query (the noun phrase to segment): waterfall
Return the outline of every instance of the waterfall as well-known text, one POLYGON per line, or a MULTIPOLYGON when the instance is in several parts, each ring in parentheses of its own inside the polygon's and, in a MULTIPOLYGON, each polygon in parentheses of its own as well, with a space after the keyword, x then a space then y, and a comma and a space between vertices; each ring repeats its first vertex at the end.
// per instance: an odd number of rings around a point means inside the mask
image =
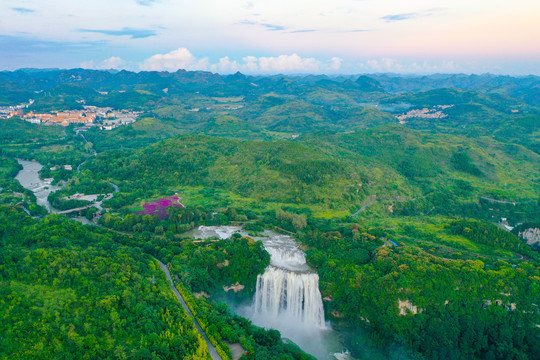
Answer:
MULTIPOLYGON (((305 255, 294 238, 271 231, 266 229, 261 236, 255 236, 253 240, 262 241, 265 248, 271 257, 270 265, 266 268, 263 274, 258 276, 255 295, 250 305, 244 305, 236 307, 236 311, 241 315, 250 319, 254 325, 278 330, 283 338, 289 339, 298 345, 303 350, 320 360, 336 359, 335 354, 339 356, 343 349, 339 336, 325 323, 323 303, 319 289, 319 276, 307 265, 305 255)), ((210 230, 208 227, 200 230, 210 230)), ((242 230, 238 231, 243 234, 242 230)))
POLYGON ((325 328, 324 310, 320 292, 318 287, 319 283, 319 276, 309 268, 306 262, 305 255, 296 242, 292 237, 271 232, 266 232, 267 237, 259 238, 271 256, 271 263, 266 269, 264 274, 258 276, 255 296, 251 308, 254 323, 267 327, 276 328, 289 337, 294 338, 291 334, 325 328))
POLYGON ((264 274, 258 276, 257 283, 256 293, 254 301, 253 310, 258 317, 263 316, 272 319, 278 319, 282 317, 298 325, 304 326, 308 328, 324 328, 325 324, 323 306, 318 286, 319 279, 317 274, 297 272, 283 269, 270 265, 266 270, 264 274))
MULTIPOLYGON (((323 304, 319 288, 319 277, 306 263, 305 253, 300 249, 294 238, 271 231, 265 229, 262 236, 254 236, 254 240, 260 240, 271 257, 270 265, 265 269, 264 274, 258 276, 255 295, 250 305, 236 307, 236 311, 241 315, 247 317, 257 326, 279 330, 282 336, 291 340, 308 353, 321 360, 333 359, 344 354, 331 355, 344 350, 338 335, 325 325, 323 304)), ((236 233, 243 235, 249 235, 239 227, 231 226, 202 226, 185 234, 197 239, 212 237, 227 238, 236 233)), ((229 304, 233 307, 239 304, 229 304)))

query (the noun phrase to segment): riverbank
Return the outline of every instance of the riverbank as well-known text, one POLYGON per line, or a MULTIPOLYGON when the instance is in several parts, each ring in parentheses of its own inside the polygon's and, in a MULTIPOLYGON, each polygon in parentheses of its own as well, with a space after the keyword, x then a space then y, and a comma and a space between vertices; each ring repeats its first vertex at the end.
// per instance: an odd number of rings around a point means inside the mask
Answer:
POLYGON ((52 184, 53 179, 41 179, 38 172, 44 167, 39 162, 17 159, 18 163, 23 167, 15 177, 23 187, 33 192, 36 197, 36 201, 37 205, 45 207, 50 214, 56 212, 47 199, 50 193, 60 190, 62 188, 52 184))
MULTIPOLYGON (((49 195, 54 192, 58 191, 63 187, 52 184, 53 178, 41 179, 39 172, 44 167, 38 161, 17 159, 18 163, 24 168, 14 177, 23 187, 33 192, 36 197, 36 204, 45 208, 49 213, 62 214, 67 214, 84 210, 91 207, 96 207, 99 211, 103 212, 102 202, 111 199, 119 190, 118 186, 112 183, 114 191, 104 196, 101 200, 97 200, 99 196, 98 194, 90 195, 80 195, 91 197, 92 201, 87 206, 61 211, 54 208, 48 200, 49 195)), ((76 216, 71 218, 84 224, 95 224, 96 218, 93 222, 82 216, 76 216)), ((24 210, 31 215, 27 209, 24 210)))

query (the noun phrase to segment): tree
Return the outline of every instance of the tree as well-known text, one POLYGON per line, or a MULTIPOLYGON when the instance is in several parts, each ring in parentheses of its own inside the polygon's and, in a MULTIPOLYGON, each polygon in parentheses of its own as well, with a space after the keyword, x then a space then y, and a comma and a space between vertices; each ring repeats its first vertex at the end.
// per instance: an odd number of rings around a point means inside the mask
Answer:
POLYGON ((84 145, 84 149, 88 152, 91 152, 93 148, 93 144, 92 142, 88 142, 84 145))

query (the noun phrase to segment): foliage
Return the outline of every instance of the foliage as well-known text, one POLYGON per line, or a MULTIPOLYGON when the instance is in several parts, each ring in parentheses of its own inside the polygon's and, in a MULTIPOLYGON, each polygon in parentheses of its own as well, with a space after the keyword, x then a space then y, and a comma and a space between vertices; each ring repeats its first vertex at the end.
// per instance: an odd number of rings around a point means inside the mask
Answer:
POLYGON ((16 118, 9 119, 0 119, 0 132, 2 135, 0 138, 0 155, 14 158, 31 159, 37 160, 48 168, 57 165, 64 165, 68 164, 75 168, 89 156, 84 149, 81 138, 75 135, 72 128, 68 128, 64 129, 56 126, 43 126, 26 122, 16 118))
POLYGON ((291 213, 284 211, 280 208, 279 207, 276 211, 276 219, 281 220, 283 220, 291 223, 294 229, 299 230, 304 229, 307 225, 306 219, 306 215, 304 214, 296 215, 298 214, 291 213))
MULTIPOLYGON (((429 358, 531 358, 539 350, 538 329, 534 326, 540 320, 534 299, 540 294, 538 260, 521 261, 513 267, 505 261, 499 260, 487 264, 479 260, 453 260, 431 255, 413 244, 408 245, 398 241, 395 247, 387 238, 393 234, 381 228, 363 229, 357 224, 341 225, 318 221, 319 225, 310 222, 311 231, 304 232, 302 239, 309 247, 307 254, 309 263, 316 268, 321 278, 321 292, 333 299, 326 307, 327 316, 339 316, 368 329, 373 343, 390 351, 392 342, 405 344, 408 348, 429 358), (400 311, 399 302, 410 302, 410 309, 400 311)), ((485 239, 493 239, 492 232, 501 235, 496 229, 471 220, 474 229, 489 229, 491 233, 481 232, 485 239)))
POLYGON ((252 325, 250 321, 244 318, 232 314, 225 303, 210 303, 203 297, 195 299, 193 295, 186 290, 181 282, 177 287, 182 295, 191 311, 196 316, 199 323, 218 350, 229 357, 228 348, 225 351, 221 350, 225 346, 223 340, 233 343, 240 342, 246 353, 242 358, 249 359, 263 359, 270 360, 274 359, 307 360, 311 360, 314 358, 293 345, 284 343, 281 339, 280 333, 276 330, 272 329, 268 330, 252 325))
POLYGON ((261 242, 255 242, 250 238, 245 237, 239 238, 233 238, 229 240, 211 241, 204 246, 198 246, 191 244, 189 240, 182 243, 182 252, 173 256, 170 261, 173 272, 178 275, 181 282, 195 292, 209 292, 220 286, 238 283, 244 285, 249 293, 254 292, 257 276, 263 273, 265 268, 269 265, 270 257, 263 247, 261 242))
POLYGON ((463 152, 457 152, 452 155, 451 160, 452 163, 457 170, 461 171, 477 176, 483 176, 482 172, 472 163, 470 158, 467 153, 463 152))
POLYGON ((122 358, 129 357, 206 359, 207 351, 204 341, 198 334, 189 319, 176 302, 162 273, 151 258, 137 249, 119 245, 116 241, 121 235, 81 226, 64 218, 52 215, 40 221, 33 221, 19 212, 3 206, 0 210, 1 258, 0 266, 1 314, 3 320, 0 326, 2 335, 0 350, 1 356, 16 359, 39 358, 122 358))
POLYGON ((263 247, 247 238, 196 242, 179 235, 196 226, 244 223, 247 230, 257 232, 268 227, 298 235, 310 263, 319 273, 327 318, 353 328, 348 344, 354 355, 369 357, 363 348, 378 347, 389 357, 399 358, 403 352, 428 359, 527 359, 540 353, 537 302, 540 297, 538 255, 518 238, 490 224, 504 216, 511 223, 537 224, 540 220, 540 182, 538 77, 518 77, 446 75, 398 77, 385 74, 357 77, 255 77, 239 74, 224 76, 203 72, 109 72, 74 70, 0 72, 0 102, 35 99, 34 109, 57 110, 81 106, 76 101, 84 98, 88 104, 144 110, 139 121, 106 133, 92 128, 86 136, 100 154, 94 159, 73 129, 32 125, 18 119, 0 120, 0 202, 15 205, 21 202, 35 216, 43 212, 13 178, 18 168, 15 158, 36 159, 46 166, 41 175, 67 182, 57 199, 76 193, 111 193, 110 180, 121 190, 103 204, 108 211, 99 223, 116 231, 82 228, 54 215, 35 222, 14 210, 2 209, 0 279, 3 323, 0 348, 13 358, 44 357, 167 357, 172 346, 178 343, 185 355, 203 355, 200 339, 173 300, 148 253, 168 263, 196 314, 217 344, 221 340, 240 341, 251 358, 304 358, 280 341, 279 333, 255 328, 248 321, 231 314, 224 305, 193 299, 188 291, 209 291, 238 282, 252 291, 256 277, 269 262, 263 247), (133 213, 144 203, 178 193, 185 208, 170 208, 167 220, 133 213), (406 110, 425 108, 441 109, 444 116, 432 118, 415 117, 400 125, 394 116, 406 110), (81 165, 82 173, 48 169, 63 164, 81 165), (369 339, 355 335, 359 328, 369 339))
POLYGON ((503 230, 491 224, 473 220, 461 220, 452 222, 449 226, 448 231, 453 234, 462 236, 475 242, 509 250, 533 256, 531 250, 525 243, 512 233, 503 230))

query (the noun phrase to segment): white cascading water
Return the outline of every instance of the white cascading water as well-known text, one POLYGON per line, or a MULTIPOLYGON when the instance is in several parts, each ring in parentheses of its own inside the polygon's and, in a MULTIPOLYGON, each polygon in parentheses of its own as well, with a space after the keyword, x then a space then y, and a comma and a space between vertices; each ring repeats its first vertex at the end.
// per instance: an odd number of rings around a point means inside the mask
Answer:
POLYGON ((199 226, 199 227, 183 234, 195 239, 206 239, 212 237, 217 237, 220 239, 226 239, 231 237, 235 233, 239 233, 242 235, 248 235, 238 226, 199 226))
POLYGON ((304 273, 282 269, 274 266, 269 266, 266 270, 264 274, 259 276, 257 280, 257 285, 253 308, 256 317, 264 316, 273 319, 277 319, 284 317, 289 321, 309 327, 324 328, 325 324, 322 300, 318 287, 318 275, 314 273, 304 273))
POLYGON ((263 325, 280 329, 279 320, 286 319, 289 327, 291 322, 300 327, 324 329, 325 325, 323 305, 318 285, 319 279, 318 275, 312 271, 306 263, 305 255, 299 248, 294 239, 289 236, 272 233, 267 233, 271 236, 261 238, 266 249, 271 256, 271 263, 266 269, 264 274, 258 276, 255 297, 252 306, 253 315, 255 320, 262 320, 263 325))
POLYGON ((279 330, 283 336, 292 340, 306 351, 320 358, 326 359, 328 351, 323 344, 323 335, 329 331, 325 324, 323 304, 319 288, 319 277, 306 263, 305 255, 296 242, 292 237, 265 230, 264 237, 257 237, 256 240, 261 240, 271 257, 271 263, 265 270, 264 274, 258 276, 255 296, 250 307, 245 315, 251 319, 255 325, 279 330))
MULTIPOLYGON (((337 353, 342 347, 337 336, 325 323, 323 305, 320 292, 318 287, 319 277, 307 264, 304 253, 292 237, 265 230, 262 237, 254 237, 254 239, 262 241, 271 258, 271 263, 266 269, 264 274, 258 275, 256 293, 251 306, 237 308, 238 313, 252 320, 255 325, 279 330, 282 336, 292 340, 305 351, 313 355, 318 359, 341 359, 345 353, 337 353)), ((230 237, 235 233, 243 235, 249 235, 239 227, 231 226, 201 226, 185 234, 196 239, 203 239, 216 236, 222 239, 230 237)))

